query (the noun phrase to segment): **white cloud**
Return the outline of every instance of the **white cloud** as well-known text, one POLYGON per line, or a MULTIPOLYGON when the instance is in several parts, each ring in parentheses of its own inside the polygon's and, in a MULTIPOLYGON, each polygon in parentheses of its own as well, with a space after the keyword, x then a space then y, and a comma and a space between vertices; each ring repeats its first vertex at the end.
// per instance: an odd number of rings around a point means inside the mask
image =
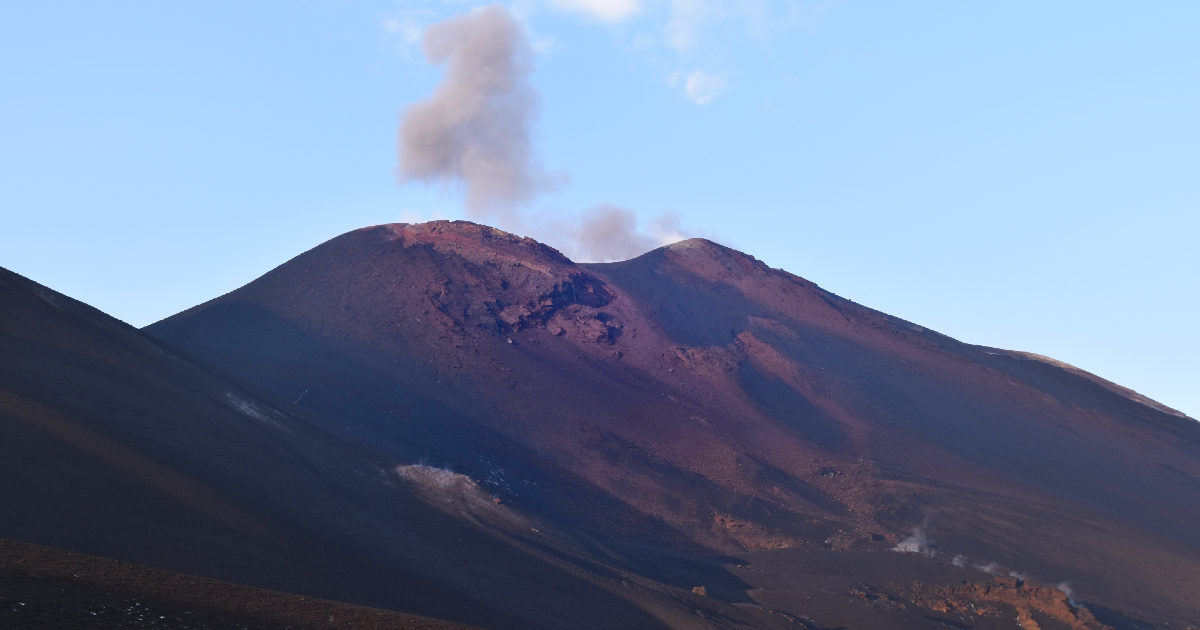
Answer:
POLYGON ((381 27, 397 54, 406 61, 416 63, 422 61, 419 49, 422 35, 427 25, 437 20, 438 12, 428 6, 406 4, 381 21, 381 27))
POLYGON ((678 52, 683 53, 695 48, 702 28, 706 22, 712 18, 713 7, 705 0, 672 0, 665 32, 669 46, 678 52))
POLYGON ((688 75, 684 89, 688 98, 697 105, 704 105, 710 102, 727 89, 727 83, 724 78, 714 75, 708 74, 701 70, 695 70, 688 75))
POLYGON ((531 36, 530 41, 530 45, 534 52, 540 55, 545 55, 549 54, 560 47, 560 42, 556 38, 547 36, 531 36))
POLYGON ((799 23, 801 0, 669 0, 665 5, 665 19, 660 28, 662 45, 675 56, 673 73, 690 66, 693 70, 683 79, 667 80, 672 86, 681 83, 686 96, 694 103, 702 105, 708 103, 729 88, 726 73, 733 70, 737 51, 745 41, 752 41, 760 47, 768 47, 771 41, 799 23), (717 73, 711 71, 715 67, 726 71, 717 73), (709 70, 695 70, 698 66, 709 70))
POLYGON ((386 33, 399 37, 405 45, 415 45, 419 43, 423 30, 423 26, 419 19, 417 14, 399 14, 388 18, 383 21, 383 27, 386 33))
POLYGON ((747 37, 760 45, 767 45, 776 38, 804 21, 806 17, 813 18, 829 8, 830 3, 808 6, 799 0, 670 0, 664 33, 668 46, 682 55, 702 49, 721 48, 736 38, 747 37))
POLYGON ((556 10, 572 11, 585 14, 605 22, 619 22, 627 19, 640 12, 642 8, 640 0, 548 0, 549 5, 556 10))
POLYGON ((551 34, 538 34, 535 27, 537 15, 548 10, 575 14, 585 20, 607 24, 627 23, 635 26, 627 35, 627 46, 643 55, 663 72, 670 87, 681 90, 691 102, 701 105, 707 104, 729 89, 728 77, 745 61, 737 58, 746 41, 764 49, 788 31, 817 19, 835 4, 838 0, 400 0, 400 8, 383 21, 383 28, 402 56, 411 61, 419 60, 419 44, 422 33, 428 25, 445 17, 446 12, 493 2, 505 6, 526 30, 535 54, 546 55, 565 44, 551 34))

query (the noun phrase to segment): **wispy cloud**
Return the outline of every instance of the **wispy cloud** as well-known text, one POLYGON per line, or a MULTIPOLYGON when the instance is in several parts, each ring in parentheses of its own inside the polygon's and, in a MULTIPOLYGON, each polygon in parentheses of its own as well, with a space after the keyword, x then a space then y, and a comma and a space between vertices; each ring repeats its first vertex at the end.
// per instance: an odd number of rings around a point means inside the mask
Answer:
POLYGON ((552 9, 579 13, 604 22, 616 23, 626 20, 640 13, 642 9, 642 2, 638 0, 548 0, 548 4, 552 9))
POLYGON ((682 84, 685 96, 694 104, 703 105, 711 102, 729 89, 728 75, 737 71, 736 51, 749 43, 759 47, 769 46, 773 40, 797 25, 806 12, 800 0, 669 0, 665 23, 661 28, 663 46, 675 57, 672 73, 686 74, 687 78, 682 84))
MULTIPOLYGON (((659 66, 667 77, 674 75, 687 79, 667 82, 681 91, 688 101, 699 105, 708 104, 730 89, 730 76, 736 76, 738 51, 748 43, 762 48, 800 24, 812 21, 829 9, 835 0, 511 0, 505 5, 512 15, 532 33, 539 14, 547 11, 576 15, 599 25, 634 24, 628 35, 629 48, 645 54, 649 62, 659 66)), ((383 22, 384 30, 397 40, 397 48, 411 52, 428 24, 447 8, 458 9, 471 4, 471 0, 403 0, 400 8, 383 22)), ((531 49, 540 54, 549 54, 559 43, 553 34, 541 33, 531 38, 531 49)))
POLYGON ((664 28, 667 44, 677 52, 685 53, 695 49, 704 24, 711 19, 712 10, 706 0, 673 0, 670 4, 669 18, 664 28))
POLYGON ((700 70, 695 70, 689 74, 684 85, 685 93, 689 100, 698 105, 706 105, 727 89, 727 83, 725 79, 719 76, 712 75, 700 70))
POLYGON ((748 39, 759 45, 766 45, 801 22, 807 15, 824 11, 827 7, 797 0, 670 0, 667 21, 664 31, 668 44, 678 52, 685 53, 708 47, 720 47, 734 44, 738 40, 748 39))
POLYGON ((419 43, 424 27, 418 13, 403 13, 390 16, 383 20, 382 25, 385 32, 398 38, 403 45, 412 46, 419 43))

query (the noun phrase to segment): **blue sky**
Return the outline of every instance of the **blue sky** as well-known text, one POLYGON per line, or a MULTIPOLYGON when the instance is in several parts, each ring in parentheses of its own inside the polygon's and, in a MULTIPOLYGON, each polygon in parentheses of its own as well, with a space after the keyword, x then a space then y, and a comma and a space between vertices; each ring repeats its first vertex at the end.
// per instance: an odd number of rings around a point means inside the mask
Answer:
POLYGON ((13 2, 0 21, 0 71, 6 82, 0 106, 0 264, 136 325, 144 325, 239 286, 304 250, 349 229, 384 222, 464 217, 530 235, 572 253, 570 230, 593 208, 606 203, 628 209, 650 233, 660 216, 674 217, 679 233, 709 237, 818 283, 835 293, 967 341, 1046 354, 1090 370, 1195 416, 1200 415, 1200 285, 1195 243, 1200 230, 1200 50, 1200 3, 775 1, 687 0, 524 0, 507 4, 534 53, 529 83, 538 96, 529 139, 537 164, 557 185, 506 213, 468 213, 460 186, 397 181, 397 131, 402 111, 434 94, 443 70, 423 61, 419 38, 426 27, 479 6, 469 2, 328 1, 322 2, 13 2))

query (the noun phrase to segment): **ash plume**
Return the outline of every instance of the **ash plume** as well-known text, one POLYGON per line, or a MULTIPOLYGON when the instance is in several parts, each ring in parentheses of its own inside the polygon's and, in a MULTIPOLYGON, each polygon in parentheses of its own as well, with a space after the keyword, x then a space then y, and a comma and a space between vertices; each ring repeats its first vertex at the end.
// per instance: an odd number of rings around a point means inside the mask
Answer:
MULTIPOLYGON (((422 38, 422 50, 429 64, 445 66, 445 76, 430 99, 410 105, 403 113, 398 133, 398 174, 401 184, 414 181, 464 186, 466 210, 476 219, 495 217, 509 230, 524 223, 516 210, 548 189, 553 183, 536 162, 532 145, 532 128, 537 112, 537 94, 530 83, 533 50, 522 27, 503 5, 492 5, 465 13, 428 27, 422 38)), ((677 217, 664 215, 640 229, 634 212, 611 204, 600 204, 572 221, 545 218, 539 223, 557 225, 559 238, 567 238, 574 257, 589 261, 625 260, 683 238, 677 217)))
POLYGON ((429 63, 445 66, 445 77, 430 99, 410 106, 403 115, 398 134, 398 174, 401 182, 460 183, 465 187, 467 209, 477 217, 497 213, 509 219, 516 205, 530 200, 545 187, 546 180, 535 163, 531 146, 531 125, 537 109, 537 94, 529 83, 533 53, 520 24, 499 4, 471 11, 428 27, 422 39, 422 51, 429 63))

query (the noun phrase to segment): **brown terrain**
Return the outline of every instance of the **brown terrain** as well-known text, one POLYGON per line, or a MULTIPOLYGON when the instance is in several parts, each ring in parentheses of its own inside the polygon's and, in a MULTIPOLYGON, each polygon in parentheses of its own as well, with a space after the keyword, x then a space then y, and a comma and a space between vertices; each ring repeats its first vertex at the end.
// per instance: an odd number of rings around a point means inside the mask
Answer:
POLYGON ((1039 355, 969 345, 867 308, 708 240, 688 240, 621 263, 581 265, 534 241, 463 221, 369 227, 334 238, 233 292, 139 331, 11 273, 0 277, 0 536, 209 578, 489 627, 1187 628, 1200 618, 1200 424, 1126 389, 1039 355))

